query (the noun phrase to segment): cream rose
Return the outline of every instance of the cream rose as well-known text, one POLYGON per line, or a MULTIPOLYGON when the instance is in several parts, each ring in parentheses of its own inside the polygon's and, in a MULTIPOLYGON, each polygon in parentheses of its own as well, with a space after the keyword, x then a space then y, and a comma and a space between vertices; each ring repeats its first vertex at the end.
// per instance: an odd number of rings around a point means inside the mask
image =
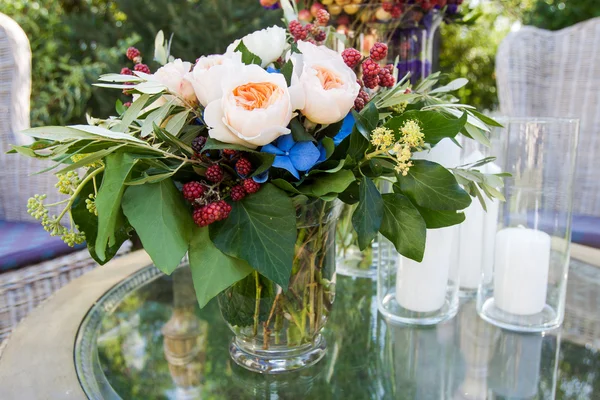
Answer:
POLYGON ((261 67, 265 67, 279 59, 282 55, 287 47, 286 34, 286 30, 280 27, 274 26, 247 35, 240 40, 239 39, 233 42, 227 49, 226 53, 231 54, 235 52, 241 40, 248 49, 248 50, 260 58, 262 62, 261 67))
POLYGON ((292 56, 295 67, 295 72, 303 89, 305 100, 305 106, 300 112, 314 123, 325 124, 330 124, 340 121, 349 113, 360 90, 356 75, 353 70, 346 65, 339 54, 323 46, 317 46, 308 42, 298 41, 298 47, 302 54, 293 54, 292 56))
POLYGON ((209 103, 204 112, 204 119, 209 129, 209 136, 225 143, 240 144, 250 148, 254 148, 270 143, 280 136, 292 132, 287 127, 294 115, 295 104, 301 104, 293 101, 283 75, 276 73, 269 73, 257 65, 242 65, 223 77, 221 82, 222 86, 222 97, 209 103))
POLYGON ((222 89, 221 80, 228 74, 232 74, 232 68, 238 67, 242 66, 240 53, 232 53, 234 54, 202 56, 198 60, 193 70, 184 77, 190 82, 200 103, 205 107, 211 102, 222 97, 222 89))
POLYGON ((176 59, 160 68, 153 74, 151 79, 157 81, 167 87, 169 92, 186 101, 192 103, 196 103, 197 101, 196 95, 193 86, 189 80, 185 79, 191 69, 192 64, 189 62, 185 62, 180 59, 176 59))

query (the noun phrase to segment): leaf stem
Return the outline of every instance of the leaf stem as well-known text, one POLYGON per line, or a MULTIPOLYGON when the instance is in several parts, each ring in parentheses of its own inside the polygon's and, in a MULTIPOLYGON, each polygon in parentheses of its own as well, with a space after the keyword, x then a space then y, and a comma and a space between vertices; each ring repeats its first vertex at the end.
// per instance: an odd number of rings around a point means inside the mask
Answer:
POLYGON ((105 166, 102 166, 92 172, 83 180, 81 182, 72 195, 69 200, 67 205, 59 215, 56 219, 56 221, 60 221, 71 207, 75 200, 77 196, 88 182, 105 169, 105 166))
POLYGON ((255 279, 256 294, 255 303, 254 318, 253 335, 257 337, 258 331, 259 319, 260 307, 261 295, 262 287, 259 280, 259 275, 257 271, 253 272, 255 279))

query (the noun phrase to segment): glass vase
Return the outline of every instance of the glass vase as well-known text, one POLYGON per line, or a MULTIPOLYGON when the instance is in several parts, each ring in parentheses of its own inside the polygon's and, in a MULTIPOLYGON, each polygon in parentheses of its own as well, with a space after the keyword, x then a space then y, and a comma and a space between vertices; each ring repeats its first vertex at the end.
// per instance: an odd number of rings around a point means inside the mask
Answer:
POLYGON ((376 240, 363 251, 359 250, 357 234, 352 225, 352 215, 357 205, 348 205, 344 204, 341 209, 341 213, 336 232, 336 267, 337 273, 348 276, 367 278, 375 277, 377 269, 373 259, 373 253, 377 246, 376 240))
POLYGON ((297 240, 292 272, 287 290, 256 272, 222 292, 218 298, 222 315, 235 335, 230 346, 230 355, 238 365, 255 372, 272 374, 296 370, 313 365, 324 357, 326 350, 326 343, 320 333, 327 320, 333 304, 335 292, 335 227, 339 212, 338 203, 315 200, 297 208, 297 240))
POLYGON ((578 130, 578 120, 552 118, 536 119, 519 118, 499 121, 505 126, 503 130, 508 142, 505 162, 502 170, 513 175, 505 179, 504 194, 506 201, 500 205, 495 233, 493 240, 494 256, 488 260, 492 265, 483 265, 482 278, 477 297, 477 311, 483 319, 505 329, 527 332, 537 332, 556 328, 562 323, 564 316, 571 231, 572 200, 578 130))

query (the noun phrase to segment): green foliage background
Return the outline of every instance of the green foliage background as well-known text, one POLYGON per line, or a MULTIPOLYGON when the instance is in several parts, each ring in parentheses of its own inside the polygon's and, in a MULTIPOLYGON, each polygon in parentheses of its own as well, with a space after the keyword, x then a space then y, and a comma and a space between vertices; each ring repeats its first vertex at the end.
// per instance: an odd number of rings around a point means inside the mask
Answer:
MULTIPOLYGON (((0 0, 0 11, 15 19, 22 27, 30 39, 33 56, 32 126, 73 124, 85 121, 84 113, 93 111, 94 116, 105 117, 113 112, 114 92, 90 86, 99 74, 119 71, 122 66, 129 65, 123 53, 128 46, 135 45, 139 47, 150 66, 156 68, 151 62, 154 36, 159 29, 176 34, 171 54, 191 61, 201 55, 221 52, 233 40, 261 27, 280 23, 281 13, 264 11, 257 0, 171 0, 167 1, 135 0, 0 0)), ((559 29, 596 16, 600 16, 597 0, 471 0, 465 4, 472 12, 482 14, 474 25, 443 25, 439 67, 452 78, 467 77, 472 83, 459 92, 461 101, 481 109, 495 109, 497 105, 494 70, 494 58, 498 45, 516 21, 548 29, 559 29)))
MULTIPOLYGON (((171 52, 174 56, 193 61, 200 56, 224 51, 227 45, 237 38, 262 27, 280 23, 281 15, 276 12, 265 12, 256 0, 171 0, 165 1, 141 0, 0 0, 0 11, 16 20, 28 36, 33 54, 31 126, 72 124, 85 121, 85 112, 93 112, 93 116, 104 117, 114 113, 115 92, 91 86, 100 74, 119 71, 124 66, 132 67, 124 54, 128 46, 135 45, 143 52, 144 60, 153 70, 157 67, 152 62, 155 34, 161 28, 167 36, 173 33, 175 38, 171 52)), ((124 95, 122 101, 128 101, 124 95)))

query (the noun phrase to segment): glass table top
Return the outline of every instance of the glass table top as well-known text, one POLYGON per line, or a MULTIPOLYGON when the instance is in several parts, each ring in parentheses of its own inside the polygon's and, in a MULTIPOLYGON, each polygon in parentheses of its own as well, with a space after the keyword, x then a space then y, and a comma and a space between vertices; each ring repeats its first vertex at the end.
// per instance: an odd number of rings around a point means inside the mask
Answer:
MULTIPOLYGON (((317 365, 298 372, 278 375, 258 375, 237 366, 229 358, 228 347, 232 334, 221 318, 217 302, 213 301, 201 310, 197 306, 188 269, 180 268, 170 277, 164 276, 153 267, 148 267, 131 276, 105 294, 89 312, 82 324, 76 342, 75 359, 78 376, 89 399, 419 399, 600 399, 600 352, 583 336, 582 330, 568 327, 544 334, 519 334, 501 330, 479 319, 472 300, 463 300, 458 314, 454 319, 428 329, 388 324, 378 315, 374 280, 337 276, 335 305, 324 332, 328 348, 327 356, 317 365)), ((578 266, 580 274, 597 277, 600 270, 583 264, 578 266)))

